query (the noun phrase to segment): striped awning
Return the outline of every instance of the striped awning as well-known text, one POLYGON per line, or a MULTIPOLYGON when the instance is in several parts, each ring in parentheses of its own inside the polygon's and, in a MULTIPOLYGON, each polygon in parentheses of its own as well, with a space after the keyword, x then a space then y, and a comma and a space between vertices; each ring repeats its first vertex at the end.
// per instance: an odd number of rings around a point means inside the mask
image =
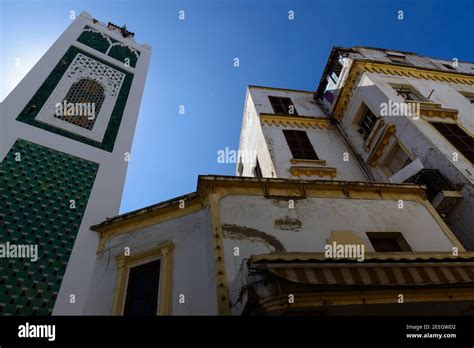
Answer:
POLYGON ((323 262, 319 260, 292 262, 290 258, 285 262, 280 258, 275 258, 272 254, 267 261, 264 255, 258 255, 254 259, 258 259, 258 263, 251 263, 250 268, 256 270, 266 271, 280 278, 297 283, 320 285, 382 285, 392 286, 403 285, 407 286, 414 285, 428 285, 462 283, 474 283, 474 260, 470 257, 464 257, 436 260, 424 258, 405 260, 391 260, 386 258, 382 261, 371 259, 361 262, 332 262, 327 259, 323 262))
POLYGON ((438 284, 461 283, 474 283, 474 263, 409 264, 397 263, 391 264, 364 264, 360 265, 354 264, 326 264, 310 265, 312 264, 282 265, 274 264, 267 268, 268 271, 277 276, 296 283, 334 285, 338 284, 343 285, 419 285, 438 284))

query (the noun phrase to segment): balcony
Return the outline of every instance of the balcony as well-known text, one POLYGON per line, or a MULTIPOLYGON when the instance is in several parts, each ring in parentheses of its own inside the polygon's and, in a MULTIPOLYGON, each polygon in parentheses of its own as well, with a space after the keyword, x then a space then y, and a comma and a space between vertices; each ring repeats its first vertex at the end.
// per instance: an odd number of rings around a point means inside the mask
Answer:
POLYGON ((422 169, 404 182, 427 186, 426 193, 428 199, 441 217, 446 218, 455 206, 463 197, 462 193, 456 189, 452 183, 436 169, 422 169))
POLYGON ((418 116, 422 116, 422 117, 430 119, 431 118, 436 117, 444 119, 449 118, 453 120, 457 120, 458 116, 458 110, 452 109, 443 108, 441 104, 431 102, 415 101, 408 100, 407 102, 413 104, 416 106, 414 109, 418 108, 418 116))

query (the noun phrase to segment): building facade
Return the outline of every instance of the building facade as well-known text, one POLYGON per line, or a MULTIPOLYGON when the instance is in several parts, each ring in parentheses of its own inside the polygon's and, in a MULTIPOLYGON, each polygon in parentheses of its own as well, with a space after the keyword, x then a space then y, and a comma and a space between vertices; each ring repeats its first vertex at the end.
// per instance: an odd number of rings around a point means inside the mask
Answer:
POLYGON ((470 251, 473 231, 472 210, 472 121, 473 64, 461 63, 448 67, 452 63, 407 53, 357 47, 332 51, 317 92, 250 86, 246 91, 236 176, 199 176, 196 192, 109 219, 91 227, 100 237, 95 267, 84 313, 98 315, 180 315, 353 314, 474 314, 474 254, 470 251))
POLYGON ((374 180, 381 182, 399 182, 410 181, 426 185, 428 198, 468 250, 474 250, 474 204, 473 193, 474 173, 473 169, 474 157, 474 63, 451 61, 423 57, 412 53, 357 47, 352 49, 336 48, 332 51, 317 91, 317 99, 337 123, 343 133, 350 138, 355 150, 368 165, 374 180), (409 118, 400 111, 404 105, 416 106, 409 118))
POLYGON ((6 98, 1 106, 0 167, 1 183, 0 190, 0 243, 10 252, 26 245, 38 246, 36 261, 16 254, 0 258, 0 314, 8 315, 83 314, 99 238, 89 227, 111 216, 118 214, 132 140, 151 53, 151 46, 136 43, 132 32, 111 23, 105 24, 93 18, 90 14, 83 12, 71 24, 18 85, 6 98))

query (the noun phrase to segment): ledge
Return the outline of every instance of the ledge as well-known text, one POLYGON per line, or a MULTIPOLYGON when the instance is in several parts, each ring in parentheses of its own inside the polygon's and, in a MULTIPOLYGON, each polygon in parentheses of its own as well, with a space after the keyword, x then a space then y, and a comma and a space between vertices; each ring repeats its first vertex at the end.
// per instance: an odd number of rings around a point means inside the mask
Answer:
POLYGON ((383 152, 385 147, 389 142, 392 135, 395 134, 396 130, 396 126, 393 124, 387 124, 374 149, 371 156, 369 158, 368 162, 370 166, 375 167, 379 159, 383 152))
POLYGON ((291 166, 290 169, 291 174, 295 176, 317 176, 322 177, 327 176, 332 178, 336 178, 337 169, 332 167, 318 167, 298 166, 291 166))
MULTIPOLYGON (((334 106, 333 112, 333 116, 340 122, 352 96, 353 89, 359 77, 362 73, 367 72, 404 77, 411 77, 426 80, 438 81, 452 83, 470 85, 474 85, 474 76, 460 73, 432 70, 415 67, 399 66, 394 64, 356 60, 352 65, 352 66, 345 83, 334 106)), ((448 111, 454 111, 452 110, 444 109, 448 111)))
POLYGON ((454 109, 447 109, 442 107, 441 104, 429 102, 407 101, 409 103, 414 104, 418 104, 419 108, 420 116, 424 117, 431 117, 450 118, 457 121, 458 115, 458 110, 454 109))
POLYGON ((289 160, 293 164, 303 163, 312 164, 322 165, 325 166, 326 164, 326 160, 322 160, 318 159, 319 160, 305 159, 293 159, 295 158, 289 160))
MULTIPOLYGON (((113 236, 139 230, 149 226, 197 212, 209 208, 209 196, 214 193, 221 198, 230 195, 246 195, 267 197, 316 198, 320 197, 327 198, 350 199, 389 200, 400 199, 414 201, 422 204, 429 209, 435 210, 426 199, 424 192, 425 186, 410 184, 379 183, 367 182, 308 179, 284 179, 205 175, 207 176, 199 176, 196 192, 120 215, 115 216, 89 228, 101 234, 97 252, 104 252, 108 240, 113 236)), ((319 168, 309 167, 309 170, 320 170, 324 171, 323 175, 335 175, 337 168, 319 168)), ((455 240, 446 226, 442 226, 449 238, 455 240)), ((457 240, 454 245, 458 246, 460 250, 464 250, 457 240)))
POLYGON ((219 188, 222 192, 229 191, 237 191, 243 194, 255 189, 254 194, 261 195, 267 194, 271 195, 273 191, 280 193, 287 190, 287 195, 311 196, 309 192, 326 191, 334 192, 336 196, 349 198, 351 192, 364 192, 371 195, 375 194, 380 199, 384 199, 384 193, 402 198, 417 197, 422 200, 426 200, 424 193, 425 186, 406 183, 397 184, 393 183, 381 183, 354 181, 322 180, 305 180, 245 177, 231 176, 201 175, 198 179, 198 184, 195 192, 145 207, 113 217, 89 228, 94 231, 101 232, 124 222, 136 219, 141 220, 169 210, 176 210, 182 201, 186 202, 186 208, 178 210, 184 213, 187 208, 198 202, 202 203, 201 209, 206 206, 204 198, 209 191, 215 191, 219 188))
POLYGON ((330 122, 328 118, 318 117, 299 116, 289 115, 260 114, 260 123, 264 124, 280 126, 287 126, 305 128, 315 128, 326 129, 330 127, 330 122))

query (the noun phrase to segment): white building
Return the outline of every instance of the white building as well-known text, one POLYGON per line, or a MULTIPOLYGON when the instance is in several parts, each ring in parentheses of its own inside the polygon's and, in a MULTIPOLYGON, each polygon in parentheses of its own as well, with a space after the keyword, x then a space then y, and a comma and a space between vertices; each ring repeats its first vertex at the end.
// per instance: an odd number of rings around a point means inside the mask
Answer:
POLYGON ((317 98, 350 140, 354 150, 368 166, 373 178, 378 182, 402 182, 407 180, 426 185, 428 198, 468 250, 474 250, 474 139, 474 63, 470 63, 429 58, 410 53, 360 47, 351 49, 333 48, 317 91, 317 98), (416 105, 419 117, 399 117, 395 107, 404 103, 416 105), (387 105, 392 105, 388 114, 383 112, 387 105))
POLYGON ((442 66, 416 67, 416 62, 433 61, 416 55, 411 65, 399 63, 409 55, 393 52, 395 63, 385 58, 384 50, 342 49, 346 59, 345 68, 333 66, 339 50, 333 51, 317 92, 249 86, 246 97, 241 134, 239 163, 234 177, 200 176, 196 192, 109 219, 92 227, 100 236, 97 260, 84 314, 149 315, 160 314, 183 315, 248 315, 293 313, 370 314, 473 314, 474 254, 467 251, 458 238, 469 236, 470 216, 464 216, 473 204, 467 195, 473 182, 460 172, 473 167, 468 163, 471 137, 465 140, 467 147, 455 149, 431 128, 424 139, 416 130, 432 127, 422 123, 437 120, 450 123, 464 121, 464 128, 472 127, 470 102, 448 93, 460 104, 446 104, 440 92, 427 93, 429 79, 462 85, 462 93, 472 92, 473 77, 469 73, 472 65, 459 62, 460 73, 442 70, 442 66), (379 80, 386 74, 392 76, 392 70, 408 78, 419 73, 420 86, 410 80, 410 90, 400 76, 390 80, 407 98, 440 97, 419 103, 419 120, 390 116, 382 119, 382 102, 405 101, 379 80), (440 189, 421 186, 433 172, 421 169, 438 169, 446 176, 440 189), (449 220, 458 213, 460 229, 452 231, 438 212, 449 220), (440 153, 444 153, 447 169, 433 164, 442 164, 440 153), (357 51, 372 52, 370 61, 357 51), (448 159, 449 151, 457 153, 456 161, 448 159), (435 137, 431 146, 427 140, 435 137))
POLYGON ((96 256, 96 250, 99 238, 89 227, 118 214, 127 166, 126 155, 130 150, 152 48, 135 42, 134 34, 123 28, 100 22, 84 11, 71 24, 18 85, 6 98, 1 106, 0 131, 0 219, 0 244, 10 243, 16 245, 38 245, 38 261, 21 258, 0 258, 0 314, 15 315, 83 314, 96 256))

